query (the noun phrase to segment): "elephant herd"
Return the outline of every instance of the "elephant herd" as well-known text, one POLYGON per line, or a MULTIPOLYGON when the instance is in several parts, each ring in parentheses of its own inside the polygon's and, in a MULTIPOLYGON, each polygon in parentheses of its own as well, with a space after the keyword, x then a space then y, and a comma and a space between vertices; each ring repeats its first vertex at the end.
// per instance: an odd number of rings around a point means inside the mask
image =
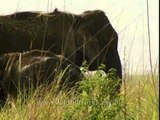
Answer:
POLYGON ((118 36, 104 12, 100 10, 87 11, 81 14, 75 14, 59 11, 56 9, 51 13, 29 12, 18 12, 10 15, 0 16, 0 102, 4 102, 7 98, 8 93, 9 94, 16 97, 18 90, 25 92, 31 87, 35 88, 39 85, 44 84, 50 85, 55 78, 57 73, 61 71, 66 71, 60 79, 60 84, 64 84, 69 87, 75 86, 76 82, 81 80, 83 76, 79 68, 84 60, 86 60, 88 64, 88 69, 92 71, 97 69, 102 64, 106 65, 105 66, 104 70, 106 74, 110 68, 116 68, 118 77, 122 78, 121 63, 119 55, 117 50, 118 42, 118 36), (19 86, 19 89, 16 87, 19 86))

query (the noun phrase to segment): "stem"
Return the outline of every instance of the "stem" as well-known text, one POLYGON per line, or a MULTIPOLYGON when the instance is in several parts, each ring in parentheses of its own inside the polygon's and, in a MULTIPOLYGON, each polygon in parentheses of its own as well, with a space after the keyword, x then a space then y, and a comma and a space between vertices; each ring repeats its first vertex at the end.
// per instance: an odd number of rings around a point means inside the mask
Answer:
MULTIPOLYGON (((152 60, 152 56, 151 52, 152 54, 151 49, 151 44, 150 40, 151 42, 150 35, 150 27, 149 14, 149 5, 148 0, 147 1, 147 22, 148 26, 147 24, 148 28, 148 36, 149 50, 149 57, 151 72, 151 76, 152 80, 151 78, 153 84, 154 90, 155 92, 156 90, 156 89, 155 85, 153 71, 152 60)), ((156 91, 155 93, 156 97, 157 97, 156 91)))
POLYGON ((150 26, 149 13, 149 7, 148 0, 147 1, 147 22, 148 26, 147 24, 148 30, 148 36, 149 50, 149 57, 150 63, 151 73, 153 77, 153 70, 152 63, 152 59, 151 48, 151 44, 150 40, 151 42, 150 37, 150 26))

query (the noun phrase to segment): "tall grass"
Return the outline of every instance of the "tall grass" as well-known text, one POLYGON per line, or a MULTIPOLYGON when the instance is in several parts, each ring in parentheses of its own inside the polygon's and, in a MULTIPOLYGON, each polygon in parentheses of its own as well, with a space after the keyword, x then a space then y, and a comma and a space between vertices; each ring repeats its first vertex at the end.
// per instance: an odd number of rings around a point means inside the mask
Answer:
MULTIPOLYGON (((137 120, 152 120, 150 119, 157 120, 158 118, 158 110, 159 106, 158 101, 159 101, 157 95, 159 87, 158 86, 158 79, 156 75, 154 75, 155 82, 157 86, 156 85, 156 90, 154 90, 154 87, 151 81, 152 81, 152 76, 150 75, 136 75, 134 76, 128 76, 127 84, 126 89, 126 99, 127 109, 127 113, 132 116, 137 120), (156 91, 156 95, 155 93, 156 91)), ((124 88, 122 88, 122 93, 124 92, 124 88)))
POLYGON ((90 120, 96 119, 99 120, 109 120, 113 119, 118 120, 128 119, 141 120, 158 120, 159 116, 158 111, 159 106, 158 102, 158 98, 156 94, 158 94, 158 79, 157 75, 154 75, 154 81, 156 85, 156 91, 154 88, 152 81, 152 75, 126 75, 126 79, 122 86, 121 93, 119 94, 115 94, 114 100, 110 99, 111 95, 114 91, 117 83, 117 79, 113 71, 106 75, 102 75, 98 70, 94 75, 89 77, 85 77, 80 83, 80 89, 77 90, 73 89, 68 92, 62 91, 55 93, 57 87, 53 87, 53 89, 47 90, 39 88, 29 98, 25 103, 21 102, 22 97, 21 96, 16 100, 9 99, 6 105, 1 109, 0 114, 0 119, 5 120, 11 119, 18 120, 34 120, 32 119, 39 120, 45 119, 48 120, 52 119, 59 120, 79 120, 83 119, 90 120))

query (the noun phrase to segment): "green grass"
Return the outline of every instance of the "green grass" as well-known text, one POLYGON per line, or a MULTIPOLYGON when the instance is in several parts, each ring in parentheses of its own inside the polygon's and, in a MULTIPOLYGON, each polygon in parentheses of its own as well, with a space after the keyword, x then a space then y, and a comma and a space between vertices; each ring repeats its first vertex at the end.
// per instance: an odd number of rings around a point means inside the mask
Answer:
POLYGON ((119 120, 158 120, 159 116, 158 111, 159 105, 158 103, 159 97, 158 88, 159 90, 158 76, 155 74, 153 79, 150 75, 142 75, 126 76, 125 81, 126 85, 122 84, 121 94, 117 94, 114 90, 117 84, 117 79, 113 70, 107 76, 103 76, 99 70, 94 76, 90 77, 85 77, 80 84, 80 88, 77 90, 70 90, 69 92, 61 91, 58 93, 55 92, 55 88, 47 91, 42 89, 38 89, 27 101, 26 103, 22 103, 20 97, 16 100, 8 100, 8 101, 4 108, 1 109, 0 114, 0 120, 10 120, 8 119, 17 120, 76 120, 119 120))
POLYGON ((153 79, 151 75, 136 75, 132 76, 127 76, 126 85, 126 89, 124 89, 124 85, 123 84, 122 91, 123 96, 125 96, 127 107, 126 111, 128 114, 128 115, 133 117, 134 119, 139 120, 158 120, 159 116, 159 103, 158 105, 159 97, 159 84, 158 75, 154 75, 154 77, 153 79), (154 80, 155 86, 153 83, 154 80))

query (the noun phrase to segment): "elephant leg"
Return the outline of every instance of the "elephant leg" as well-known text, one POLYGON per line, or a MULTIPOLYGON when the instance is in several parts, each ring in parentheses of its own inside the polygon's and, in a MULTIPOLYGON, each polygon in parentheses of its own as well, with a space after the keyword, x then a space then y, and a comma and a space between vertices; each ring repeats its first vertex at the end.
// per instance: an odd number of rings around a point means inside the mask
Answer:
POLYGON ((106 57, 106 61, 104 61, 104 63, 106 67, 106 69, 104 70, 107 75, 108 71, 109 70, 112 68, 116 69, 117 73, 117 75, 121 78, 122 78, 122 74, 121 63, 120 58, 117 51, 114 50, 110 51, 112 50, 108 51, 106 57))
POLYGON ((107 54, 106 59, 107 57, 107 62, 105 64, 106 67, 104 71, 105 71, 106 75, 111 68, 112 68, 116 69, 116 73, 117 75, 120 79, 118 86, 116 87, 116 91, 120 92, 120 88, 122 83, 122 74, 121 63, 120 58, 118 54, 118 51, 114 51, 116 50, 112 51, 109 51, 107 54))
POLYGON ((83 53, 79 51, 77 51, 76 54, 76 60, 75 64, 80 67, 82 65, 84 58, 83 57, 83 53))
POLYGON ((0 107, 3 107, 7 99, 7 93, 5 88, 0 81, 0 107))

